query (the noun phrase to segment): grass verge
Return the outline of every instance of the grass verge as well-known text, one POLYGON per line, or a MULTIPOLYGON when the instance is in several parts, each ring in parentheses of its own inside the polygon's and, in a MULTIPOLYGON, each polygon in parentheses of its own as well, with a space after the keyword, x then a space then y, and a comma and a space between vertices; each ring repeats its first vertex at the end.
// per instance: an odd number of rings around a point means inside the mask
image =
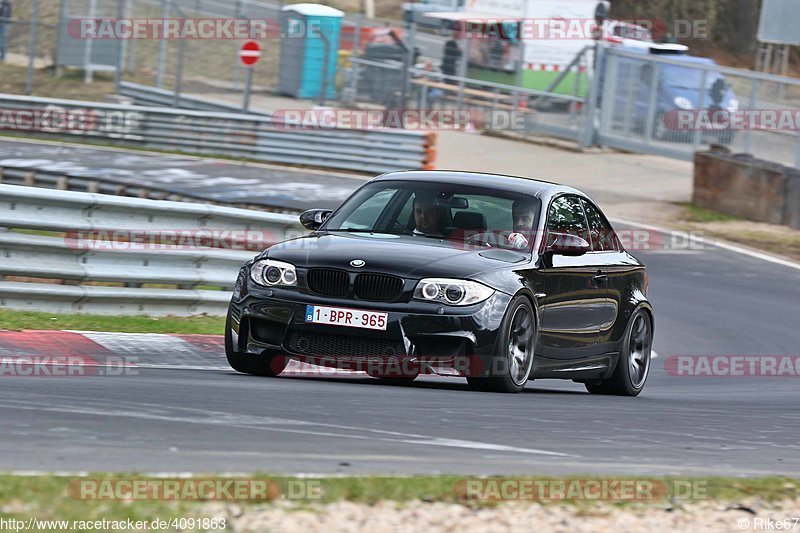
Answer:
MULTIPOLYGON (((492 507, 498 505, 498 500, 486 500, 464 491, 466 481, 479 482, 478 478, 463 476, 370 477, 298 478, 260 474, 238 478, 223 478, 219 476, 199 476, 194 480, 246 480, 264 482, 272 489, 261 492, 267 496, 256 502, 236 500, 211 500, 117 499, 121 494, 129 494, 130 486, 115 482, 156 479, 133 473, 129 474, 91 474, 82 478, 65 476, 24 476, 0 475, 0 517, 26 520, 31 517, 48 520, 151 520, 155 517, 165 519, 184 516, 200 517, 219 512, 221 506, 207 507, 209 503, 237 504, 250 511, 281 502, 289 502, 303 509, 322 503, 349 501, 369 505, 382 501, 408 502, 413 501, 452 503, 480 507, 492 507)), ((644 476, 640 478, 600 477, 572 477, 566 478, 525 476, 514 478, 506 477, 486 478, 479 480, 486 486, 491 482, 517 482, 527 480, 545 483, 586 484, 587 480, 629 481, 661 483, 670 487, 685 486, 704 487, 704 493, 678 495, 671 492, 652 499, 600 501, 601 506, 624 507, 631 505, 661 507, 698 501, 711 501, 737 504, 755 498, 769 503, 798 498, 800 479, 777 477, 755 478, 688 478, 644 476)), ((570 505, 579 508, 598 505, 598 499, 578 498, 558 500, 535 500, 545 504, 570 505)), ((185 490, 193 481, 160 478, 152 486, 165 487, 167 482, 181 483, 180 494, 190 494, 185 490)))
POLYGON ((692 232, 706 236, 740 244, 758 250, 800 261, 800 230, 790 228, 786 226, 750 221, 715 211, 695 206, 688 203, 680 203, 676 204, 683 209, 682 214, 675 224, 671 224, 675 229, 692 232))
POLYGON ((678 205, 684 208, 684 219, 688 222, 695 222, 699 223, 728 221, 737 220, 737 218, 733 216, 706 208, 700 207, 688 202, 679 202, 678 205))
POLYGON ((207 334, 222 335, 224 331, 224 317, 202 315, 190 317, 173 317, 121 316, 66 314, 57 314, 33 311, 24 311, 5 309, 0 309, 0 328, 7 330, 74 330, 137 333, 207 334))

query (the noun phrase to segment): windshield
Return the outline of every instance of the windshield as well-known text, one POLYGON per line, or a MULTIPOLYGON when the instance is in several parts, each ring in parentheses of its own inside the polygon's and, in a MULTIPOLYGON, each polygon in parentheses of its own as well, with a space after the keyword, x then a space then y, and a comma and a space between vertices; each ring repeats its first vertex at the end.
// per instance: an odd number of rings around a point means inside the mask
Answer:
POLYGON ((417 182, 379 181, 362 188, 322 225, 321 231, 359 233, 383 233, 473 243, 479 246, 515 249, 528 249, 532 243, 532 236, 540 211, 539 199, 527 195, 468 186, 417 182))
MULTIPOLYGON (((661 74, 665 84, 670 87, 686 89, 700 89, 703 77, 703 69, 670 65, 662 65, 661 74)), ((720 74, 709 70, 706 76, 706 89, 710 89, 716 80, 725 78, 720 74)))

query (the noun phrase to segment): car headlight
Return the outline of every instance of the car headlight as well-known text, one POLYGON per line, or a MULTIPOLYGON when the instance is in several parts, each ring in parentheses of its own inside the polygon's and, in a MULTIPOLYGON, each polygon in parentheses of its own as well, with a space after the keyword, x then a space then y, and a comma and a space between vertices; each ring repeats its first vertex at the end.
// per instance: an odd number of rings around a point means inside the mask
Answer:
POLYGON ((728 105, 727 110, 730 112, 734 112, 738 111, 739 107, 739 100, 736 98, 731 98, 728 103, 728 105))
POLYGON ((275 286, 295 286, 297 281, 296 271, 294 265, 284 262, 266 259, 257 261, 253 263, 250 269, 250 279, 259 285, 272 287, 275 286))
POLYGON ((682 96, 674 97, 674 105, 680 109, 689 110, 693 109, 694 107, 691 101, 687 98, 682 96))
POLYGON ((442 303, 449 305, 466 306, 485 301, 496 291, 478 282, 456 279, 434 278, 427 278, 419 281, 414 291, 413 299, 442 303))

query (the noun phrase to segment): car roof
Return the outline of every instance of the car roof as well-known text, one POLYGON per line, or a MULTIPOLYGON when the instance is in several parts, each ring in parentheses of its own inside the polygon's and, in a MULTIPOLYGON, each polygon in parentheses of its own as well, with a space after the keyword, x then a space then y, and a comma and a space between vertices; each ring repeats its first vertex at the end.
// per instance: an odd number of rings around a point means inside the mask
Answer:
POLYGON ((527 177, 467 171, 441 170, 432 170, 430 171, 402 171, 386 173, 375 178, 371 181, 389 181, 387 180, 437 182, 446 184, 467 185, 496 189, 501 191, 519 193, 545 199, 561 193, 577 194, 589 198, 586 194, 571 187, 551 182, 527 177))
MULTIPOLYGON (((716 63, 713 59, 705 57, 686 55, 677 54, 668 58, 675 60, 688 63, 696 63, 703 64, 716 65, 716 63)), ((667 64, 666 66, 677 66, 667 64)))

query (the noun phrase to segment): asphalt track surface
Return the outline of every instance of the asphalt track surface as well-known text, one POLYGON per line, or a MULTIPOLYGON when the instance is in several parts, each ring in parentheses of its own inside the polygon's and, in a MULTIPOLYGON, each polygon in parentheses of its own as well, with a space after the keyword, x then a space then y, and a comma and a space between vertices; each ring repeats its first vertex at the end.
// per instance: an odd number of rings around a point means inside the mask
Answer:
POLYGON ((237 374, 222 367, 203 370, 141 368, 137 375, 81 377, 0 377, 0 471, 73 471, 248 472, 331 474, 403 473, 512 474, 614 473, 619 474, 755 475, 800 473, 799 377, 680 377, 668 374, 663 363, 673 355, 800 355, 800 270, 711 246, 702 250, 659 250, 638 252, 650 272, 650 297, 656 309, 655 359, 646 389, 638 398, 589 396, 581 385, 563 381, 534 381, 518 396, 470 392, 462 378, 422 377, 410 387, 389 386, 365 376, 260 378, 237 374))
POLYGON ((257 205, 300 211, 311 208, 336 208, 367 178, 330 171, 306 170, 197 157, 72 145, 60 143, 10 140, 0 140, 0 166, 15 169, 38 169, 130 187, 157 190, 215 203, 257 205))

